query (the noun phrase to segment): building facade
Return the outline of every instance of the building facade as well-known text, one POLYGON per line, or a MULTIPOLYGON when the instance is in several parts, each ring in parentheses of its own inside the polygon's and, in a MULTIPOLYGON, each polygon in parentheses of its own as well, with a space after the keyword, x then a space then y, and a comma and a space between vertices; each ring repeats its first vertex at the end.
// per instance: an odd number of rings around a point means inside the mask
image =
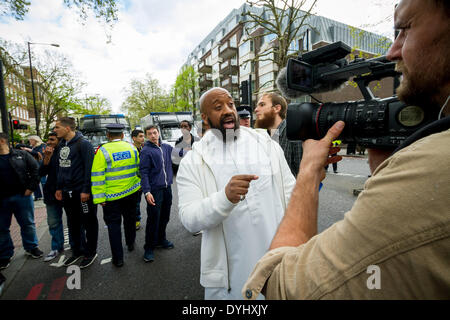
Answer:
MULTIPOLYGON (((199 97, 207 90, 213 87, 223 87, 229 91, 239 107, 239 87, 242 82, 251 79, 252 101, 253 108, 259 95, 263 92, 276 90, 275 80, 278 74, 278 66, 273 60, 275 54, 273 49, 279 44, 276 35, 268 33, 264 27, 252 23, 244 13, 249 11, 270 21, 274 17, 271 12, 262 7, 251 7, 247 4, 243 4, 240 8, 232 10, 204 39, 189 55, 186 64, 192 65, 199 74, 199 97)), ((291 43, 289 47, 289 54, 297 55, 338 41, 344 42, 365 58, 386 54, 392 41, 379 35, 361 30, 321 16, 310 15, 300 28, 295 39, 291 43)), ((351 83, 347 83, 341 89, 317 95, 323 101, 338 101, 361 100, 362 96, 357 88, 351 83)), ((393 80, 385 79, 373 85, 375 89, 374 94, 381 98, 392 95, 393 89, 393 80)), ((297 101, 310 101, 308 96, 297 101)), ((350 55, 346 58, 350 60, 354 57, 350 55)))

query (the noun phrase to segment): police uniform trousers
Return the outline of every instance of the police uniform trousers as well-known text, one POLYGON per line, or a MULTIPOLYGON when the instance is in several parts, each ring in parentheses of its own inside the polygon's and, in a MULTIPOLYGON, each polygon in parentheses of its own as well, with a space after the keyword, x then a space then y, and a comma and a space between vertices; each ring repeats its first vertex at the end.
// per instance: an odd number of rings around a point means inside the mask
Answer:
POLYGON ((113 261, 122 260, 123 258, 123 253, 121 227, 122 217, 123 216, 126 246, 130 246, 134 244, 136 236, 136 203, 139 192, 134 192, 134 193, 118 200, 111 201, 107 201, 103 208, 104 216, 104 220, 108 228, 108 232, 113 261))

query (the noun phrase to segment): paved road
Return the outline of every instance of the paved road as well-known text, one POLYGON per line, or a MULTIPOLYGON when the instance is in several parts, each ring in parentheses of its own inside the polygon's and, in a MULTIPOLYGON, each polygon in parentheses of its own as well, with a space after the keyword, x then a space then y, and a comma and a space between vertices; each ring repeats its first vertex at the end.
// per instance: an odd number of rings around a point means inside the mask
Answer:
MULTIPOLYGON (((58 259, 49 263, 24 257, 22 249, 17 250, 11 266, 2 272, 8 279, 1 299, 66 299, 70 300, 81 299, 193 299, 203 299, 203 289, 199 283, 201 235, 195 237, 185 230, 178 219, 176 189, 173 185, 174 201, 167 231, 168 239, 174 242, 175 248, 171 250, 159 250, 155 252, 155 262, 146 264, 143 260, 144 229, 137 231, 137 244, 134 252, 128 253, 125 248, 125 265, 121 268, 114 267, 110 262, 101 264, 111 257, 107 233, 103 220, 101 208, 98 213, 100 228, 99 233, 98 260, 88 268, 81 271, 81 290, 69 290, 66 285, 66 280, 69 275, 64 267, 51 266, 52 262, 57 264, 58 259)), ((339 165, 338 174, 329 173, 320 192, 319 207, 318 230, 321 232, 344 217, 344 213, 350 209, 356 198, 353 194, 353 189, 362 188, 369 172, 365 158, 345 158, 339 165)), ((41 248, 46 254, 50 248, 50 238, 46 224, 42 223, 38 230, 41 248)), ((145 204, 142 200, 141 207, 145 214, 145 204)), ((66 250, 67 256, 71 252, 66 250)))

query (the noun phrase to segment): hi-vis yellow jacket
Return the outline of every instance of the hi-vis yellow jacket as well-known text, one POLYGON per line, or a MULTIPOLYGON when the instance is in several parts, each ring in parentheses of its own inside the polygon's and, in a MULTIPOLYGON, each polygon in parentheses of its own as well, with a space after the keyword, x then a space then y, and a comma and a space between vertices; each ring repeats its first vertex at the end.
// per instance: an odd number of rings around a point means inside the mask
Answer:
POLYGON ((140 186, 140 179, 138 175, 139 169, 139 158, 137 149, 128 142, 117 140, 105 144, 99 148, 94 158, 91 173, 92 191, 94 204, 98 204, 107 201, 114 201, 125 197, 139 190, 140 186))

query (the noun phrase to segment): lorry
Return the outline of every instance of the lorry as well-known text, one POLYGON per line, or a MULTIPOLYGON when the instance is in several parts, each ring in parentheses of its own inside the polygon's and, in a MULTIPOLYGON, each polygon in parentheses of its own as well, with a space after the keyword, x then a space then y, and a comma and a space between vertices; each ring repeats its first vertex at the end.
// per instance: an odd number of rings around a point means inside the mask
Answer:
MULTIPOLYGON (((192 127, 191 133, 195 136, 198 136, 195 124, 194 123, 194 119, 191 112, 153 112, 148 115, 142 118, 141 121, 142 130, 143 130, 150 125, 155 125, 158 127, 160 134, 160 138, 163 142, 175 147, 175 143, 182 135, 180 127, 180 123, 185 120, 189 121, 192 127)), ((181 159, 176 152, 172 152, 172 163, 175 174, 181 159)))
POLYGON ((79 130, 91 143, 96 150, 100 144, 108 142, 106 134, 106 125, 113 123, 119 123, 125 125, 124 136, 123 140, 132 143, 131 134, 131 127, 128 119, 125 115, 121 114, 113 114, 109 115, 86 115, 82 117, 79 121, 79 130))

